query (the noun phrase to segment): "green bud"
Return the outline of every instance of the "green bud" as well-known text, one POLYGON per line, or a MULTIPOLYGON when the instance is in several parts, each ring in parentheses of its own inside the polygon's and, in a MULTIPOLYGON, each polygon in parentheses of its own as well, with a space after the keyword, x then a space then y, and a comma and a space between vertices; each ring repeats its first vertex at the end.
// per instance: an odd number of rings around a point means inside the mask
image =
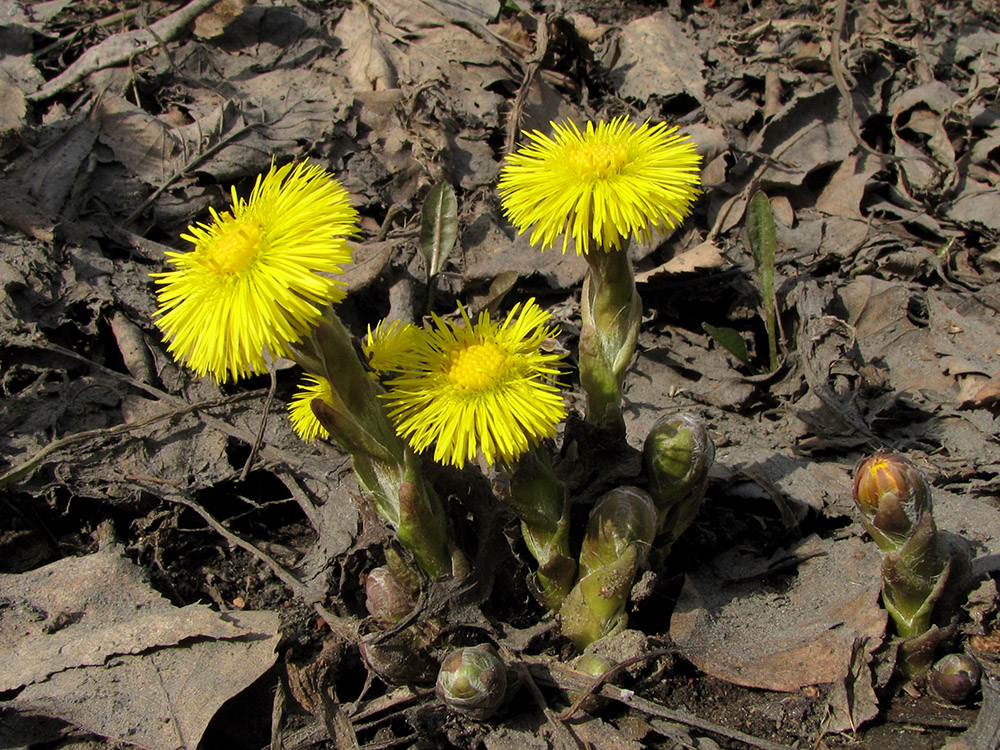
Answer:
POLYGON ((580 578, 563 603, 560 612, 562 632, 581 650, 597 640, 623 629, 626 623, 625 607, 637 573, 656 534, 657 519, 655 506, 647 493, 634 487, 622 487, 607 493, 592 510, 580 554, 580 578))
POLYGON ((979 687, 981 675, 981 668, 977 660, 967 654, 949 654, 936 662, 929 672, 927 677, 929 690, 941 700, 954 704, 961 704, 966 702, 974 696, 979 687))
POLYGON ((715 446, 703 424, 694 416, 687 414, 663 416, 652 428, 644 443, 643 460, 650 494, 657 508, 659 533, 670 533, 671 543, 688 527, 697 515, 708 484, 708 474, 715 458, 715 446))
POLYGON ((654 503, 647 493, 635 487, 619 487, 605 494, 592 510, 582 545, 579 559, 581 580, 599 568, 616 564, 630 545, 636 545, 639 563, 643 561, 656 534, 657 526, 657 513, 654 503))
POLYGON ((885 552, 897 550, 903 545, 923 516, 930 514, 932 506, 930 488, 926 479, 917 467, 907 458, 899 454, 877 453, 859 463, 855 470, 854 483, 854 499, 867 529, 878 546, 885 552))
POLYGON ((386 566, 381 566, 372 570, 368 575, 365 583, 366 593, 366 606, 369 612, 380 625, 386 626, 399 622, 412 611, 415 603, 405 589, 399 583, 386 566))
POLYGON ((442 662, 438 675, 436 686, 437 695, 451 708, 471 718, 483 720, 491 716, 503 702, 507 689, 507 678, 506 667, 494 648, 488 644, 461 648, 452 651, 442 662))

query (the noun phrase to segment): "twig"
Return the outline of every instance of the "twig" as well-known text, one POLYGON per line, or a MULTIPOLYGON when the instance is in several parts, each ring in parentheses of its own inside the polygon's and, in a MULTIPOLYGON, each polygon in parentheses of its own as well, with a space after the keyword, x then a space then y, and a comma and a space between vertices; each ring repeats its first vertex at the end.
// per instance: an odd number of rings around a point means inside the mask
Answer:
POLYGON ((580 693, 578 697, 571 706, 557 716, 562 720, 568 720, 578 711, 586 700, 615 676, 634 664, 644 661, 651 660, 670 653, 670 649, 657 649, 626 660, 615 665, 600 675, 593 677, 591 685, 580 693))
POLYGON ((523 663, 514 664, 514 668, 519 674, 522 681, 528 688, 534 700, 547 719, 562 750, 570 750, 581 747, 581 744, 564 722, 559 715, 554 712, 548 707, 542 694, 527 664, 523 663))
MULTIPOLYGON (((794 750, 790 746, 774 743, 700 718, 682 711, 670 709, 652 701, 640 697, 632 691, 604 683, 597 694, 617 701, 638 711, 740 742, 764 750, 794 750)), ((529 665, 541 680, 551 683, 562 689, 586 689, 593 678, 558 662, 537 662, 529 665)))
POLYGON ((542 17, 538 22, 534 52, 526 62, 524 75, 508 117, 504 150, 504 154, 509 154, 513 151, 519 130, 524 107, 532 85, 547 52, 549 39, 548 30, 549 17, 542 17))
MULTIPOLYGON (((108 368, 73 351, 48 342, 41 348, 84 363, 92 368, 148 394, 164 402, 178 407, 187 408, 190 404, 182 399, 132 377, 108 368)), ((254 435, 248 431, 231 424, 224 420, 201 411, 196 411, 197 416, 203 423, 220 431, 227 435, 252 445, 254 441, 254 435)), ((302 466, 302 457, 268 445, 261 448, 260 454, 267 461, 279 461, 290 467, 302 466)), ((257 391, 246 394, 247 397, 263 395, 263 391, 257 391)))
POLYGON ((834 28, 831 43, 830 65, 836 86, 847 108, 847 122, 850 130, 859 147, 866 152, 881 160, 893 162, 901 161, 897 156, 872 149, 862 138, 856 120, 857 113, 851 91, 846 80, 845 71, 841 56, 840 44, 845 29, 846 19, 847 0, 838 0, 835 12, 834 28))
POLYGON ((143 212, 169 187, 178 179, 186 174, 195 167, 247 132, 259 127, 267 127, 280 121, 280 117, 272 120, 246 124, 227 134, 216 143, 192 157, 182 165, 148 196, 142 203, 125 218, 123 225, 132 225, 143 212))
POLYGON ((246 480, 253 464, 256 459, 262 445, 269 414, 274 398, 277 384, 276 373, 273 368, 270 371, 270 386, 268 390, 264 405, 260 423, 255 439, 251 446, 251 451, 245 462, 240 474, 239 480, 242 482, 246 480))
POLYGON ((215 4, 218 0, 192 0, 188 4, 146 28, 139 29, 109 37, 95 47, 89 49, 63 72, 26 98, 29 102, 36 103, 52 97, 96 71, 121 64, 175 37, 200 14, 215 4))
POLYGON ((296 596, 310 603, 331 629, 335 633, 349 643, 357 643, 359 622, 356 618, 342 617, 329 612, 322 604, 311 600, 311 593, 303 582, 275 558, 233 532, 216 519, 191 497, 179 490, 164 493, 162 489, 157 490, 147 487, 142 482, 134 482, 137 486, 169 501, 183 505, 194 511, 215 531, 223 537, 231 544, 246 551, 267 565, 277 577, 289 587, 296 596))
POLYGON ((36 469, 53 453, 71 446, 90 441, 124 434, 176 416, 233 403, 260 396, 263 391, 252 391, 246 393, 183 405, 158 413, 137 421, 110 427, 78 432, 54 440, 45 446, 24 462, 0 475, 0 489, 24 479, 36 469))

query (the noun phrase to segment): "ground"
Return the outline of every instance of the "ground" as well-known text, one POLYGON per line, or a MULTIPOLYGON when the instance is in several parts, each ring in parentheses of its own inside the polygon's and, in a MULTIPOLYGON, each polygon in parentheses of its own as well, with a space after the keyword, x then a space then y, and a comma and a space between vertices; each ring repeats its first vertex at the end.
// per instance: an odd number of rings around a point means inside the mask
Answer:
POLYGON ((1000 191, 1000 32, 989 2, 564 2, 247 2, 240 0, 133 3, 55 1, 0 4, 0 307, 0 489, 0 734, 6 747, 446 748, 987 747, 997 732, 997 693, 991 664, 1000 548, 1000 328, 1000 191), (326 441, 305 444, 292 433, 285 407, 302 373, 288 360, 274 362, 273 373, 220 385, 173 362, 156 325, 155 274, 170 252, 189 248, 179 235, 249 189, 270 164, 309 158, 341 179, 362 218, 339 315, 357 337, 380 319, 454 314, 458 305, 503 310, 534 296, 562 328, 556 347, 575 362, 584 261, 572 253, 540 252, 504 220, 495 188, 500 166, 527 130, 618 115, 677 124, 702 153, 702 194, 683 226, 630 248, 644 311, 637 352, 625 383, 625 441, 587 426, 577 376, 566 391, 571 416, 548 448, 571 493, 577 534, 594 500, 618 485, 641 483, 639 448, 659 416, 686 411, 706 424, 717 451, 701 513, 668 553, 654 546, 632 593, 628 628, 600 647, 623 666, 601 690, 610 701, 569 713, 574 650, 530 591, 532 561, 487 467, 424 467, 443 498, 474 575, 425 583, 420 615, 443 631, 426 655, 438 660, 446 647, 488 641, 500 648, 510 674, 510 697, 494 717, 478 722, 444 708, 423 673, 396 685, 370 671, 358 648, 380 634, 364 609, 363 584, 393 538, 355 482, 348 457, 326 441), (880 556, 864 531, 851 497, 855 463, 879 449, 904 453, 928 476, 942 537, 969 549, 972 572, 947 593, 954 603, 939 652, 971 650, 985 663, 985 688, 963 706, 948 706, 894 676, 895 642, 880 602, 880 556), (443 182, 457 194, 458 241, 428 293, 426 261, 418 248, 422 205, 432 187, 443 182), (761 190, 775 222, 776 359, 770 362, 759 277, 746 232, 751 198, 761 190), (724 345, 722 328, 747 346, 743 360, 724 345))

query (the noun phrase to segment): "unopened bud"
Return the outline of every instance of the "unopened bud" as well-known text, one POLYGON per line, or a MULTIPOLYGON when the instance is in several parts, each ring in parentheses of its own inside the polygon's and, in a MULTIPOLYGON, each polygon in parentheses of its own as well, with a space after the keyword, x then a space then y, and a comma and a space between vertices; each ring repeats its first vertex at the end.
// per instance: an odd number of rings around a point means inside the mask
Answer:
POLYGON ((643 560, 656 534, 657 526, 657 512, 652 500, 646 492, 634 487, 620 487, 606 493, 592 510, 582 544, 579 558, 581 579, 599 568, 612 565, 618 561, 630 545, 637 544, 638 559, 643 560))
POLYGON ((696 516, 707 487, 709 471, 715 459, 715 446, 702 422, 688 413, 663 417, 653 426, 644 443, 643 460, 650 493, 657 508, 659 533, 671 533, 674 539, 687 528, 696 516))
POLYGON ((437 677, 436 693, 450 707, 472 718, 481 720, 489 717, 497 710, 505 698, 507 687, 506 667, 492 646, 486 644, 476 646, 460 648, 450 653, 442 663, 437 677))
POLYGON ((414 606, 414 602, 407 592, 390 572, 388 567, 381 566, 374 569, 369 573, 365 584, 366 592, 366 605, 369 612, 381 625, 389 625, 399 622, 411 612, 414 606))
POLYGON ((937 661, 927 675, 929 689, 938 698, 951 704, 961 704, 967 702, 978 691, 981 675, 981 667, 975 658, 965 654, 950 654, 937 661))
POLYGON ((897 549, 904 543, 914 527, 923 515, 931 511, 931 496, 929 484, 918 468, 907 458, 899 454, 878 453, 860 462, 855 470, 854 485, 854 498, 865 523, 877 544, 885 551, 897 549))
POLYGON ((388 641, 380 643, 362 642, 359 647, 360 653, 368 667, 386 683, 392 685, 404 685, 430 682, 433 678, 435 664, 430 657, 418 642, 416 635, 405 630, 388 641))

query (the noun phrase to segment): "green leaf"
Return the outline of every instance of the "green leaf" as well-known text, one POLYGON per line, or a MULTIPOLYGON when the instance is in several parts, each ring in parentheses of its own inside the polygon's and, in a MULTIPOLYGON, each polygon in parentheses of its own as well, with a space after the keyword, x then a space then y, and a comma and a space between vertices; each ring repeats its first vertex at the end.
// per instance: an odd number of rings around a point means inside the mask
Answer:
POLYGON ((769 371, 774 371, 778 365, 776 309, 776 301, 774 289, 774 277, 776 242, 776 232, 770 203, 765 193, 757 190, 751 198, 747 208, 746 229, 760 286, 763 305, 763 316, 768 338, 769 350, 769 371))
POLYGON ((746 228, 757 274, 760 280, 761 292, 766 306, 774 298, 774 270, 776 243, 776 232, 769 200, 763 192, 757 191, 750 199, 747 210, 746 228))
POLYGON ((702 322, 702 329, 707 333, 741 362, 747 366, 751 365, 745 341, 740 333, 733 329, 725 327, 718 327, 702 322))
POLYGON ((458 229, 457 206, 457 199, 453 188, 448 183, 439 183, 430 190, 424 202, 422 209, 420 240, 420 249, 428 263, 428 279, 432 278, 441 272, 456 242, 458 229))

